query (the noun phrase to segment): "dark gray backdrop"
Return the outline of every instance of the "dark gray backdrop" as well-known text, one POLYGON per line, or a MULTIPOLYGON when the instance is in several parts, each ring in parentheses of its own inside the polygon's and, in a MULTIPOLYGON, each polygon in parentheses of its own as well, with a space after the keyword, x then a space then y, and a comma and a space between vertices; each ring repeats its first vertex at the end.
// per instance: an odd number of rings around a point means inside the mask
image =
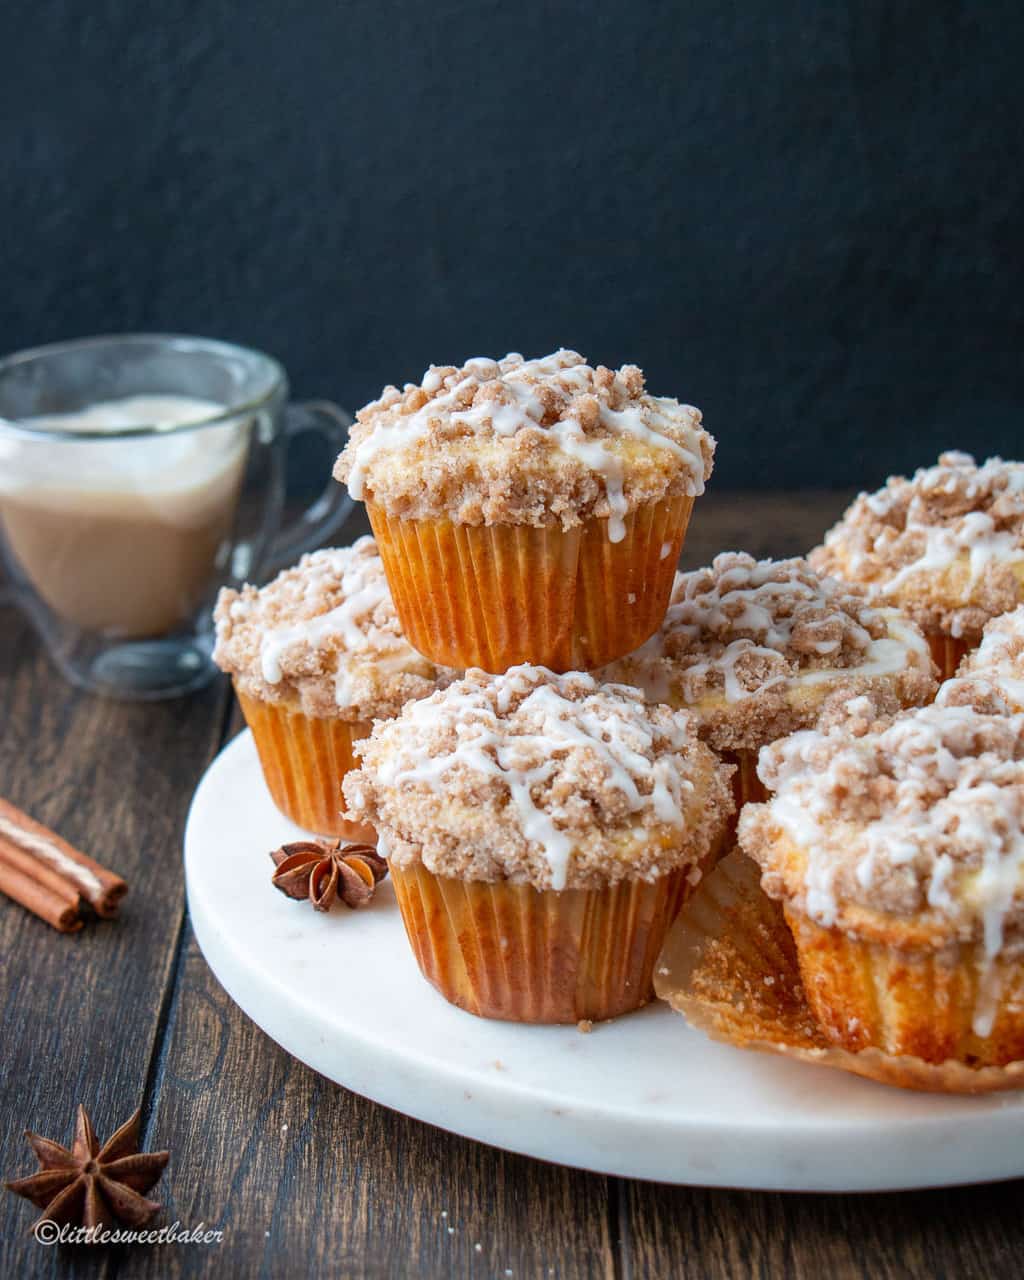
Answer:
POLYGON ((1008 0, 693 2, 500 3, 495 0, 304 0, 5 0, 0 11, 3 190, 0 212, 0 349, 97 331, 160 328, 222 336, 270 349, 284 359, 299 394, 331 394, 356 407, 388 381, 417 377, 429 362, 573 345, 596 361, 642 363, 653 390, 697 402, 718 439, 721 485, 872 484, 951 445, 1019 455, 1024 307, 1021 270, 1021 6, 1008 0))

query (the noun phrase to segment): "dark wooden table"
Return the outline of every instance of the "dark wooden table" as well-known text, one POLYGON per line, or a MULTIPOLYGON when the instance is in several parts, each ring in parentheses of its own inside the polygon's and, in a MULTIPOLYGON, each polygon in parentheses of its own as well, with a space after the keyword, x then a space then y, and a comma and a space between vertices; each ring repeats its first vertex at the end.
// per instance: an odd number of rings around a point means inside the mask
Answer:
MULTIPOLYGON (((69 1140, 75 1105, 84 1101, 102 1138, 142 1103, 146 1146, 173 1153, 157 1195, 166 1204, 162 1222, 223 1229, 222 1244, 111 1249, 45 1248, 26 1235, 32 1206, 0 1192, 0 1277, 52 1275, 269 1277, 486 1276, 542 1277, 741 1276, 1010 1277, 1024 1272, 1023 1183, 882 1196, 790 1195, 667 1187, 556 1167, 474 1143, 393 1113, 328 1082, 286 1055, 238 1010, 217 984, 196 946, 184 908, 181 841, 189 799, 201 772, 240 724, 224 682, 188 700, 153 706, 107 703, 69 688, 51 669, 34 634, 17 613, 0 608, 0 792, 127 876, 132 889, 120 920, 61 937, 9 901, 0 901, 0 1174, 16 1177, 35 1168, 21 1131, 27 1127, 62 1141, 69 1140)), ((691 566, 707 561, 719 548, 742 547, 760 554, 796 554, 815 542, 848 495, 806 493, 768 496, 712 493, 698 504, 684 560, 691 566)))

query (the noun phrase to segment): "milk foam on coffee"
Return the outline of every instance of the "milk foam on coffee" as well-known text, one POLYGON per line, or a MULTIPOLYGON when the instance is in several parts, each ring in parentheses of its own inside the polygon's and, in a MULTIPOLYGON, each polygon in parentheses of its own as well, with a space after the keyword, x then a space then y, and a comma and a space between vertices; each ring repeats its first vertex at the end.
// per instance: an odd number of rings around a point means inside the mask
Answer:
POLYGON ((179 432, 171 428, 208 419, 224 411, 219 403, 175 395, 145 395, 97 403, 78 412, 24 419, 30 428, 64 432, 115 432, 138 425, 154 429, 150 435, 109 440, 38 438, 0 432, 0 520, 8 545, 38 593, 61 617, 91 631, 132 638, 162 635, 189 620, 207 592, 218 552, 230 534, 243 473, 248 435, 248 425, 235 423, 179 432))

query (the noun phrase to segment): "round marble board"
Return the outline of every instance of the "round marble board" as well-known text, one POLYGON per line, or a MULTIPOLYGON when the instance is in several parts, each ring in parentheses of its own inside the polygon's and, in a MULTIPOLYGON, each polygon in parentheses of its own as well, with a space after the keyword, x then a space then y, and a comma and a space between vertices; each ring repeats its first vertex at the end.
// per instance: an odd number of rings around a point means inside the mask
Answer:
POLYGON ((325 915, 272 890, 269 850, 303 834, 275 809, 263 782, 252 738, 246 731, 227 746, 206 773, 194 797, 184 840, 189 911, 199 944, 216 977, 245 1013, 288 1052, 338 1084, 418 1119, 487 1143, 543 1159, 613 1174, 695 1185, 823 1191, 921 1187, 1024 1176, 1024 1093, 950 1098, 902 1091, 840 1073, 713 1043, 660 1002, 583 1034, 574 1027, 531 1026, 482 1020, 450 1006, 419 975, 388 880, 368 907, 355 913, 339 906, 325 915))

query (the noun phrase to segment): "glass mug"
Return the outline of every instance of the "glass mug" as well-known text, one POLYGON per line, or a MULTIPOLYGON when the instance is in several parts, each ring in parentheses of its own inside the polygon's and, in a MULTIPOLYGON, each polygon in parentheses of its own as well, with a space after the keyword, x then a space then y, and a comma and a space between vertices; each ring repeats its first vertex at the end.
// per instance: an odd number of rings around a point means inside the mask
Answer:
POLYGON ((8 581, 0 580, 0 604, 18 604, 32 621, 59 669, 69 680, 89 690, 132 700, 178 696, 200 687, 214 675, 212 609, 219 586, 261 580, 332 536, 353 507, 343 487, 329 480, 324 492, 294 521, 282 529, 287 445, 298 434, 315 430, 339 453, 352 420, 339 406, 323 401, 287 406, 288 383, 282 365, 263 353, 212 340, 172 335, 129 335, 89 338, 24 351, 0 360, 0 546, 8 581))

